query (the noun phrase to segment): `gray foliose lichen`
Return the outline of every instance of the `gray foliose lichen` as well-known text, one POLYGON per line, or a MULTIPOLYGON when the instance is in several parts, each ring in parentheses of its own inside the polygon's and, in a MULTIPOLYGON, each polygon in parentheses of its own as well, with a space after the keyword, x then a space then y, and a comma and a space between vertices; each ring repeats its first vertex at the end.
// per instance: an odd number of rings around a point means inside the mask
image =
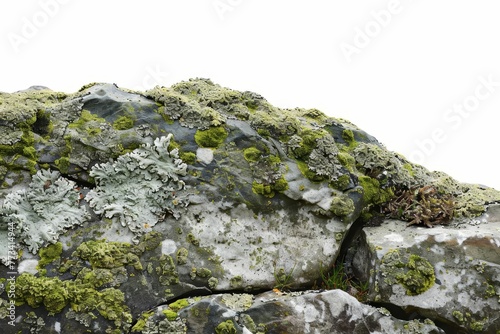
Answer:
POLYGON ((95 180, 97 186, 87 194, 86 199, 95 212, 118 222, 127 227, 137 236, 149 231, 166 214, 172 214, 176 219, 180 217, 183 207, 187 206, 189 202, 187 196, 183 191, 185 184, 179 177, 186 175, 187 165, 179 158, 177 149, 168 150, 172 136, 170 134, 156 139, 153 144, 146 144, 132 152, 119 157, 115 162, 99 164, 93 167, 90 174, 95 180))
POLYGON ((60 235, 68 229, 81 224, 87 219, 89 215, 85 207, 80 205, 80 194, 75 183, 61 176, 59 172, 47 170, 40 170, 33 177, 27 189, 18 190, 7 195, 0 209, 0 257, 2 262, 6 264, 9 250, 14 250, 8 246, 18 247, 17 241, 27 245, 30 252, 35 254, 39 248, 49 243, 56 243, 60 235))

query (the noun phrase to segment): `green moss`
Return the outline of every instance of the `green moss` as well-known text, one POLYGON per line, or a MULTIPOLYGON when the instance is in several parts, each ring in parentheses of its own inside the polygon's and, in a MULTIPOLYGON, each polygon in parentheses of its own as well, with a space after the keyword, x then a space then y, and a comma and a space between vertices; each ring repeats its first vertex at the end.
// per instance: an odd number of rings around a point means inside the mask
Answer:
POLYGON ((324 177, 316 174, 316 173, 310 170, 308 165, 306 162, 299 160, 297 160, 297 165, 302 174, 308 179, 314 182, 320 182, 324 180, 324 177))
POLYGON ((125 116, 121 116, 113 122, 113 128, 117 130, 126 130, 130 129, 134 126, 135 122, 131 117, 125 116))
POLYGON ((411 177, 412 175, 412 178, 415 174, 415 172, 414 172, 412 164, 408 163, 404 163, 402 167, 408 171, 411 177))
POLYGON ((23 150, 23 155, 29 159, 34 160, 38 159, 37 158, 37 153, 34 147, 24 147, 23 150))
POLYGON ((59 170, 62 174, 67 174, 69 170, 70 164, 71 166, 70 159, 67 157, 62 157, 59 159, 55 160, 55 164, 59 170))
POLYGON ((243 152, 245 160, 248 162, 256 162, 261 158, 262 154, 262 152, 258 149, 254 147, 250 147, 246 149, 243 152))
POLYGON ((43 268, 50 263, 60 258, 60 256, 62 253, 62 242, 58 242, 54 244, 51 244, 45 248, 41 248, 38 253, 40 257, 40 259, 38 263, 38 268, 43 268))
POLYGON ((73 129, 77 128, 86 129, 88 125, 87 122, 93 122, 104 123, 107 121, 103 118, 101 118, 87 110, 83 109, 79 119, 69 124, 68 127, 73 129))
POLYGON ((275 181, 273 185, 272 185, 274 190, 279 192, 283 192, 287 190, 289 187, 287 180, 282 176, 282 177, 275 181))
POLYGON ((216 334, 235 334, 237 333, 236 329, 232 320, 227 320, 224 322, 219 323, 215 329, 216 334))
POLYGON ((124 303, 124 295, 121 291, 111 288, 98 291, 88 285, 78 280, 68 280, 62 281, 57 277, 36 277, 27 273, 23 273, 16 278, 16 304, 21 305, 25 303, 34 308, 42 306, 49 312, 54 314, 62 311, 66 306, 70 305, 75 312, 89 312, 96 310, 106 319, 119 323, 123 322, 128 323, 132 322, 132 317, 128 308, 124 303))
POLYGON ((486 321, 484 320, 480 321, 475 321, 471 322, 470 327, 471 330, 478 332, 482 332, 484 330, 484 326, 486 321))
POLYGON ((253 181, 252 186, 252 191, 256 194, 262 195, 270 198, 274 197, 275 193, 272 188, 271 185, 265 185, 256 181, 253 181))
POLYGON ((365 204, 379 204, 387 202, 395 196, 391 188, 383 189, 380 185, 379 181, 375 179, 368 176, 363 175, 359 176, 358 180, 364 191, 363 197, 365 204))
POLYGON ((178 313, 170 309, 166 309, 162 311, 162 312, 169 321, 173 321, 177 319, 178 315, 178 313))
POLYGON ((348 150, 351 150, 355 148, 358 144, 356 140, 355 139, 353 131, 350 129, 345 129, 344 131, 343 129, 342 137, 346 142, 348 145, 348 150))
POLYGON ((496 296, 496 290, 494 286, 490 284, 487 284, 486 290, 485 293, 485 298, 488 298, 496 296))
POLYGON ((307 160, 312 151, 316 148, 317 142, 318 139, 323 137, 327 134, 323 131, 308 129, 303 129, 299 136, 300 136, 302 140, 299 147, 292 150, 295 158, 302 160, 307 160))
POLYGON ((271 135, 270 131, 264 128, 259 128, 258 130, 257 128, 257 133, 261 136, 265 138, 267 138, 271 136, 271 135))
POLYGON ((206 130, 197 130, 195 134, 195 140, 199 147, 218 148, 226 139, 228 135, 224 127, 220 126, 212 127, 206 130))
POLYGON ((169 303, 169 307, 172 311, 177 312, 186 307, 190 305, 189 301, 188 300, 184 298, 185 299, 180 299, 170 304, 169 303))
POLYGON ((192 152, 181 152, 180 155, 180 157, 183 161, 184 162, 191 165, 195 163, 196 161, 196 154, 192 152))
POLYGON ((348 188, 351 183, 351 179, 349 174, 343 174, 338 177, 337 180, 333 181, 330 182, 331 187, 343 191, 348 188))
POLYGON ((356 163, 355 159, 349 153, 340 151, 337 156, 337 158, 342 166, 343 166, 348 170, 351 172, 354 172, 356 163))

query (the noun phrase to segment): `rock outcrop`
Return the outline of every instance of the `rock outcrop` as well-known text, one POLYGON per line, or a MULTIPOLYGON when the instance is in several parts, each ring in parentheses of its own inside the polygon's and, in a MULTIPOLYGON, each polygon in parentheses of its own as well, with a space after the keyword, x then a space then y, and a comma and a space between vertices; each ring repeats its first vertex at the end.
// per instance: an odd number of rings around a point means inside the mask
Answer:
POLYGON ((277 109, 256 93, 232 91, 203 79, 198 79, 138 93, 109 84, 90 84, 73 94, 57 93, 44 88, 0 95, 0 316, 2 332, 68 333, 90 331, 96 333, 389 333, 500 332, 500 192, 483 186, 459 183, 444 173, 429 171, 384 148, 379 141, 347 121, 328 117, 316 109, 277 109))

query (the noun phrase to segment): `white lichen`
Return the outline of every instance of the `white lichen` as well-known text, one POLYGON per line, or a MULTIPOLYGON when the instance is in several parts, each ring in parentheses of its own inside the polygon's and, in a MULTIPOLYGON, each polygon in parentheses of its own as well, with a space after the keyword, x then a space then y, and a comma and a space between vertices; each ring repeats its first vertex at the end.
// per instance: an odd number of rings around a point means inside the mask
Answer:
POLYGON ((56 243, 60 235, 68 229, 81 224, 88 218, 88 213, 84 206, 80 206, 80 195, 74 182, 61 177, 58 171, 40 170, 33 177, 31 182, 27 188, 8 194, 5 199, 3 205, 0 209, 0 238, 1 244, 0 255, 2 263, 7 264, 8 244, 18 246, 17 241, 27 245, 30 252, 36 254, 39 248, 49 243, 56 243), (9 240, 9 231, 11 235, 9 240))
POLYGON ((180 216, 181 209, 189 204, 187 197, 182 191, 185 185, 180 176, 186 176, 187 165, 179 158, 177 149, 168 150, 172 136, 170 133, 167 137, 156 138, 153 145, 146 144, 130 153, 120 156, 114 163, 104 163, 93 167, 90 174, 95 179, 96 187, 87 194, 86 199, 97 214, 101 214, 116 221, 127 227, 137 236, 149 231, 160 220, 168 213, 173 215, 177 220, 180 216))

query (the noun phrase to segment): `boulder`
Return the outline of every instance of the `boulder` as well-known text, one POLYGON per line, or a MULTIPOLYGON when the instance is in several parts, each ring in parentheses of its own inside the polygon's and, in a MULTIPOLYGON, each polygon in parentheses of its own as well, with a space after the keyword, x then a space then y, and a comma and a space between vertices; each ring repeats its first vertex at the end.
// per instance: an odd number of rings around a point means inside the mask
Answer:
POLYGON ((206 79, 196 79, 139 93, 105 83, 90 83, 71 95, 39 87, 0 96, 0 317, 3 332, 67 333, 91 331, 95 333, 158 332, 267 332, 292 332, 375 332, 441 332, 438 327, 465 330, 499 330, 497 310, 499 247, 498 215, 499 191, 482 186, 459 183, 444 173, 432 172, 387 149, 373 137, 346 120, 328 117, 316 109, 279 109, 257 94, 226 89, 206 79), (345 289, 362 302, 381 303, 390 311, 381 311, 352 298, 336 288, 345 289), (241 312, 223 301, 249 301, 241 312), (431 292, 440 301, 430 308, 423 302, 431 292), (201 307, 210 313, 208 318, 195 315, 201 307), (272 313, 272 306, 279 304, 285 313, 272 313), (180 300, 189 300, 189 305, 174 309, 180 300), (439 256, 450 256, 448 263, 439 256), (244 310, 245 317, 235 317, 244 310))
POLYGON ((370 282, 366 300, 376 303, 396 305, 409 313, 417 312, 419 314, 449 325, 457 331, 494 333, 500 330, 500 206, 493 206, 480 218, 457 222, 452 226, 441 226, 430 229, 420 227, 416 228, 407 228, 401 221, 389 220, 377 227, 366 227, 362 230, 359 242, 352 261, 353 270, 361 280, 370 282))

